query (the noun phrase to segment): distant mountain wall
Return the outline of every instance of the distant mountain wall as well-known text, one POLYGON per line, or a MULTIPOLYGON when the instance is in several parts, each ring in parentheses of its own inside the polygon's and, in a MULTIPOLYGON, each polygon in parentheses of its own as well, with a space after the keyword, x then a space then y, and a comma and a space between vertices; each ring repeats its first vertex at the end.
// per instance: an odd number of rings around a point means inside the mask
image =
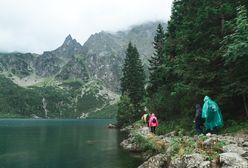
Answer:
MULTIPOLYGON (((0 74, 2 75, 0 83, 4 89, 2 82, 8 79, 14 83, 10 85, 10 91, 12 86, 17 88, 13 89, 21 96, 19 93, 29 93, 27 101, 32 102, 29 96, 36 93, 36 99, 39 104, 36 104, 37 108, 32 104, 27 104, 21 114, 33 114, 32 111, 24 111, 28 109, 33 109, 34 113, 38 115, 43 115, 44 107, 41 105, 43 97, 49 100, 48 108, 55 112, 49 113, 54 117, 62 116, 59 111, 60 111, 66 116, 80 117, 82 113, 85 117, 92 114, 86 114, 88 111, 93 112, 105 111, 99 114, 107 115, 109 109, 114 114, 110 107, 116 109, 114 102, 119 98, 118 94, 122 72, 122 65, 125 58, 125 53, 128 43, 131 42, 136 46, 139 52, 145 68, 148 69, 148 59, 153 55, 153 39, 155 35, 157 26, 160 22, 150 22, 140 25, 134 26, 127 30, 113 33, 104 31, 91 35, 87 41, 82 45, 69 35, 65 39, 64 43, 59 47, 52 51, 46 51, 40 55, 32 53, 0 53, 0 74), (73 114, 68 114, 61 110, 62 107, 70 110, 74 112, 73 114), (55 99, 52 94, 55 94, 62 99, 55 99)), ((0 100, 0 107, 5 106, 7 102, 0 100)), ((9 95, 1 95, 0 97, 2 100, 9 95)), ((12 105, 7 106, 13 111, 12 105)), ((166 23, 161 24, 166 28, 166 23)), ((99 116, 96 112, 93 116, 99 116)), ((0 114, 5 112, 0 110, 0 114)))

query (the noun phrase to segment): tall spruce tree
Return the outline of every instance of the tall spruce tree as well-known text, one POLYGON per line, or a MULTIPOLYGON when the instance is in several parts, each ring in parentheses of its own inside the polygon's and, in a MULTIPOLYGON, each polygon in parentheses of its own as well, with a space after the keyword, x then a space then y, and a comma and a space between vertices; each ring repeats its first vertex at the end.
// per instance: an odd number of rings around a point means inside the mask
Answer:
MULTIPOLYGON (((127 121, 134 121, 139 118, 140 118, 142 110, 143 110, 142 104, 144 100, 145 90, 144 91, 145 76, 142 63, 140 59, 138 51, 136 47, 131 44, 133 43, 129 42, 127 50, 126 53, 126 57, 124 63, 122 71, 123 72, 123 76, 121 79, 121 89, 122 97, 126 96, 129 98, 121 99, 120 101, 124 100, 130 102, 131 105, 133 110, 130 116, 130 112, 127 112, 126 115, 121 112, 126 111, 122 109, 126 107, 124 106, 119 106, 118 113, 117 119, 121 117, 118 117, 118 116, 122 115, 121 119, 122 118, 131 118, 127 121)), ((119 102, 120 105, 124 103, 120 102, 119 102)), ((118 121, 119 123, 122 121, 118 121)))
POLYGON ((159 24, 157 28, 156 34, 154 38, 154 42, 153 43, 155 51, 153 55, 149 61, 150 65, 149 72, 150 70, 149 83, 149 84, 147 88, 148 96, 150 96, 146 99, 149 110, 155 112, 157 116, 161 119, 172 119, 173 117, 171 111, 175 112, 176 111, 172 105, 171 103, 174 98, 169 92, 170 85, 175 81, 175 77, 171 72, 173 64, 171 64, 171 62, 170 57, 165 55, 165 41, 166 35, 161 24, 159 24))
POLYGON ((158 24, 155 37, 154 38, 153 45, 155 50, 153 54, 149 60, 149 73, 150 71, 149 80, 149 86, 148 91, 151 96, 158 88, 158 87, 162 85, 163 80, 162 75, 162 66, 165 60, 165 54, 164 50, 165 42, 165 33, 161 24, 158 24))

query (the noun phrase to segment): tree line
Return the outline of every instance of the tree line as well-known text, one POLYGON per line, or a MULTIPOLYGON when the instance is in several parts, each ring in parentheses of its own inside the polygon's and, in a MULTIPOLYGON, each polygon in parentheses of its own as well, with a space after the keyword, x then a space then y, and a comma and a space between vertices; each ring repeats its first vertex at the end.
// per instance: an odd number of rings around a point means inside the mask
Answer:
POLYGON ((182 119, 191 121, 195 110, 195 104, 203 104, 203 97, 207 95, 217 101, 221 108, 225 120, 231 119, 240 120, 248 119, 248 107, 247 103, 248 93, 248 21, 247 13, 248 9, 248 0, 174 0, 173 4, 171 17, 168 23, 167 32, 159 23, 153 43, 155 52, 149 61, 149 78, 145 79, 143 67, 136 47, 130 43, 126 52, 126 59, 122 70, 123 74, 121 81, 121 97, 118 106, 117 120, 120 126, 130 123, 140 118, 145 106, 148 107, 149 111, 155 113, 162 120, 167 120, 182 119))

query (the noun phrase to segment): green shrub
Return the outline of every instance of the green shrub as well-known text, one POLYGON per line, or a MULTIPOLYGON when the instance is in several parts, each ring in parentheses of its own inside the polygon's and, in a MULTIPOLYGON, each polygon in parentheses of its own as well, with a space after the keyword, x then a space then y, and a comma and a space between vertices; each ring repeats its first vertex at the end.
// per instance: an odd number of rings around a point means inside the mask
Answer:
POLYGON ((157 149, 156 148, 155 143, 148 139, 137 133, 135 133, 133 137, 133 142, 138 145, 141 150, 144 151, 150 151, 155 152, 159 150, 157 149))
POLYGON ((186 154, 190 154, 197 148, 197 144, 193 139, 189 138, 184 138, 181 136, 176 137, 172 138, 171 145, 170 143, 170 148, 169 152, 170 156, 174 157, 177 156, 182 156, 186 154))

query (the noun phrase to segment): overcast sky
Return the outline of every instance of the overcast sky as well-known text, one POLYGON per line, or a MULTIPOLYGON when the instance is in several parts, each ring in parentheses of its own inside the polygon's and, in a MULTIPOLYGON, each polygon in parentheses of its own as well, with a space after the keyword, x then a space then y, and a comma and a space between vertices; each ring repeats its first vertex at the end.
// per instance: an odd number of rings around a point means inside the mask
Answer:
POLYGON ((170 18, 172 0, 0 0, 0 52, 14 52, 12 51, 43 53, 41 52, 55 49, 62 44, 66 36, 70 34, 82 44, 87 40, 90 35, 102 30, 109 31, 116 31, 126 29, 132 25, 139 24, 146 21, 167 20, 170 18))

